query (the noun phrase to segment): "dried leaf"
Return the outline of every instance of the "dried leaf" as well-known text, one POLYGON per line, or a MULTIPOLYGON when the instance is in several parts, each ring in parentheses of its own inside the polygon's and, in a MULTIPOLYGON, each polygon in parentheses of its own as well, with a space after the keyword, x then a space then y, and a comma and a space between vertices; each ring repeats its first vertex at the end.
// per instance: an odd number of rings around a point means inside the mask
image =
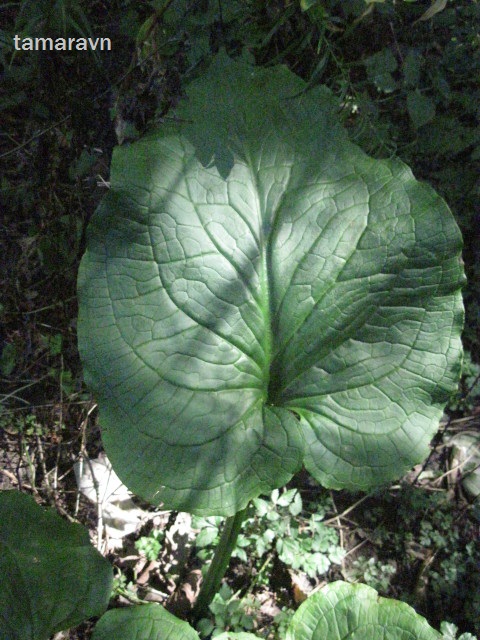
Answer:
POLYGON ((426 21, 430 19, 435 15, 445 9, 448 0, 436 0, 422 15, 419 19, 414 22, 414 25, 420 21, 426 21))

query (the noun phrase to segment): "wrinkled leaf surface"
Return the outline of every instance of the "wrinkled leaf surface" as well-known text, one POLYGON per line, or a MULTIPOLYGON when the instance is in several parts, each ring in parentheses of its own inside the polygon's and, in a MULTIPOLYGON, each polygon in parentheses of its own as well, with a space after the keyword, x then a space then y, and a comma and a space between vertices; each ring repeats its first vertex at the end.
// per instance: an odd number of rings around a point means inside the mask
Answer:
POLYGON ((396 600, 379 597, 375 590, 365 584, 350 584, 343 582, 335 582, 328 585, 305 601, 296 612, 288 628, 287 640, 367 640, 440 640, 440 634, 431 627, 424 618, 416 613, 414 609, 405 603, 396 600))
POLYGON ((105 449, 117 473, 130 489, 153 503, 206 515, 236 513, 253 497, 283 485, 302 464, 326 487, 365 490, 399 476, 423 458, 459 373, 462 303, 459 289, 463 280, 460 233, 446 205, 432 189, 416 181, 407 167, 398 160, 373 160, 349 141, 339 122, 337 103, 322 86, 305 92, 305 83, 284 67, 257 69, 220 55, 205 75, 192 83, 174 118, 139 142, 116 149, 112 160, 111 189, 94 216, 79 276, 79 345, 87 381, 98 399, 105 449))

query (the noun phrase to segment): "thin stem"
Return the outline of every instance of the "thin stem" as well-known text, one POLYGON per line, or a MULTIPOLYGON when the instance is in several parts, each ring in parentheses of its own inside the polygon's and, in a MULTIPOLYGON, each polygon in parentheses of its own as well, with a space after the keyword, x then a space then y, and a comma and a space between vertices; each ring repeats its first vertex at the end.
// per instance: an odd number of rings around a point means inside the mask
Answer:
POLYGON ((203 582, 195 605, 192 613, 192 617, 194 621, 204 617, 207 613, 208 608, 219 588, 230 561, 231 555, 235 546, 242 524, 246 516, 247 508, 226 519, 218 545, 215 551, 214 557, 203 582))
POLYGON ((247 596, 253 593, 253 591, 259 581, 263 576, 264 572, 272 560, 273 558, 273 553, 271 550, 267 555, 266 559, 251 582, 249 586, 242 599, 242 600, 247 596))

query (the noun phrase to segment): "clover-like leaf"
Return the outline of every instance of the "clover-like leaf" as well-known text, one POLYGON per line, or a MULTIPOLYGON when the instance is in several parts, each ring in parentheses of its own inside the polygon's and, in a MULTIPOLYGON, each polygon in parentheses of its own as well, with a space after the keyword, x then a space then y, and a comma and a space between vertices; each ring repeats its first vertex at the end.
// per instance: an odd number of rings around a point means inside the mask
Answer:
POLYGON ((36 504, 33 498, 16 491, 0 491, 0 613, 0 640, 46 640, 55 632, 79 624, 89 617, 101 614, 107 608, 112 586, 112 567, 91 545, 87 530, 80 525, 67 522, 60 518, 55 511, 43 509, 36 504))
POLYGON ((441 636, 423 617, 416 613, 414 609, 405 603, 396 600, 379 597, 377 591, 365 584, 350 584, 341 581, 329 584, 306 600, 295 613, 287 631, 287 640, 342 640, 357 638, 361 640, 429 640, 440 640, 441 636))
POLYGON ((104 614, 95 627, 92 640, 199 640, 199 635, 188 623, 179 619, 164 609, 160 604, 146 604, 139 606, 132 606, 120 609, 113 609, 104 614))
POLYGON ((110 190, 91 221, 87 251, 79 271, 79 345, 87 381, 98 399, 105 449, 117 473, 129 488, 151 502, 207 515, 231 515, 244 507, 251 498, 284 484, 302 464, 326 487, 365 490, 396 478, 422 459, 459 375, 463 310, 460 289, 463 279, 460 233, 447 206, 432 189, 416 180, 400 160, 372 160, 349 140, 339 121, 337 102, 324 87, 305 90, 305 83, 283 66, 260 70, 219 55, 205 75, 193 82, 173 119, 139 142, 114 150, 110 190))

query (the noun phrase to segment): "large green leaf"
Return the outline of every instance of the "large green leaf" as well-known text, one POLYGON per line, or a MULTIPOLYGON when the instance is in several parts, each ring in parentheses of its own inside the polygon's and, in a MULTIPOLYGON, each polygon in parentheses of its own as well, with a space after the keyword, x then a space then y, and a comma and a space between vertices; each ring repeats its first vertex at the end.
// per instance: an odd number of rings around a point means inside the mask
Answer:
POLYGON ((78 624, 89 617, 101 614, 106 608, 110 597, 112 582, 112 567, 91 545, 87 530, 79 525, 64 521, 52 510, 45 510, 38 506, 32 497, 13 490, 0 492, 0 640, 46 640, 55 632, 78 624))
POLYGON ((92 640, 199 640, 199 635, 188 623, 179 619, 164 609, 160 604, 147 604, 139 606, 132 606, 121 609, 114 609, 104 614, 95 627, 92 640))
POLYGON ((336 102, 324 87, 305 92, 305 83, 283 66, 267 69, 254 68, 220 54, 206 74, 187 87, 187 97, 167 124, 137 143, 115 149, 111 171, 111 189, 92 219, 87 249, 79 273, 79 344, 87 382, 98 398, 105 448, 118 475, 131 489, 153 503, 203 514, 233 515, 253 497, 284 484, 303 463, 325 487, 365 489, 396 478, 424 457, 444 406, 458 379, 463 306, 459 289, 463 281, 460 233, 447 206, 431 188, 417 182, 403 162, 372 160, 350 142, 339 122, 336 102))
POLYGON ((287 640, 432 640, 440 640, 440 634, 432 628, 424 618, 416 613, 414 609, 405 603, 396 600, 379 597, 377 591, 364 584, 350 584, 338 581, 327 585, 320 591, 310 597, 299 607, 288 628, 287 640))

